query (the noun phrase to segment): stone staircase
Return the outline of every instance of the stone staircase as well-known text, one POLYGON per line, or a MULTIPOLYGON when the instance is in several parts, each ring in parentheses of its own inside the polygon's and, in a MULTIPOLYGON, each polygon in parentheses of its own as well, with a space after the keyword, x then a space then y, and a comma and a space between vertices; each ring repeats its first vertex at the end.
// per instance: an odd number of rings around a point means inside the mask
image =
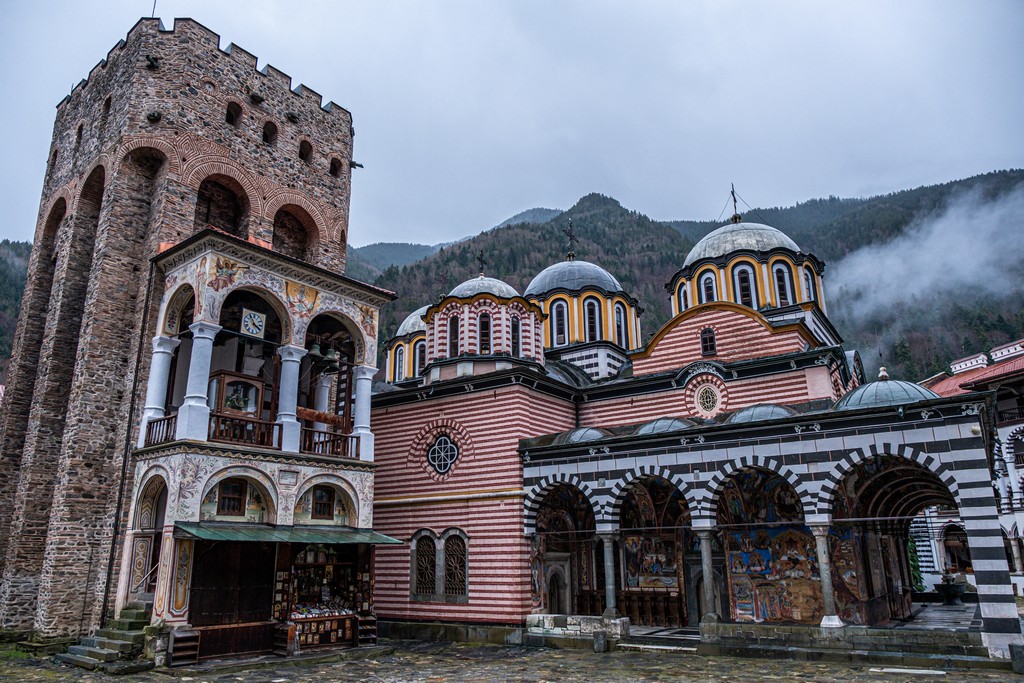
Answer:
POLYGON ((144 602, 130 602, 122 609, 118 619, 109 622, 106 628, 97 630, 93 636, 81 638, 80 644, 70 646, 67 653, 62 653, 55 656, 58 661, 90 670, 97 670, 112 674, 122 674, 135 673, 152 669, 154 665, 153 661, 142 658, 145 636, 144 628, 149 625, 152 605, 144 602))

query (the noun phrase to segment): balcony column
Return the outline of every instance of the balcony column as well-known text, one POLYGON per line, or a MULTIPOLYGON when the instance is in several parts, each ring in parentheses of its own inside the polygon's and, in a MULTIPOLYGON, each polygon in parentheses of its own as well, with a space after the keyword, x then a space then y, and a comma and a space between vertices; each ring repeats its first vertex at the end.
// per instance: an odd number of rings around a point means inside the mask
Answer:
MULTIPOLYGON (((335 375, 322 374, 316 379, 314 402, 314 410, 324 413, 332 412, 330 401, 330 391, 335 375)), ((316 429, 324 430, 329 427, 323 423, 318 422, 314 424, 316 429)))
POLYGON ((360 460, 371 462, 374 460, 374 436, 370 428, 371 397, 372 389, 372 378, 378 369, 371 366, 364 365, 353 367, 353 374, 355 389, 354 421, 353 434, 359 437, 359 456, 360 460))
POLYGON ((174 350, 181 343, 178 338, 159 335, 152 339, 152 355, 148 380, 145 406, 143 412, 138 438, 138 447, 145 446, 146 429, 147 425, 152 419, 164 417, 169 373, 174 350))
POLYGON ((210 409, 208 403, 208 391, 213 345, 216 334, 222 329, 219 325, 201 321, 188 326, 193 335, 186 393, 183 403, 179 409, 176 435, 176 439, 188 439, 198 441, 206 441, 209 433, 209 421, 210 409))
POLYGON ((840 628, 845 626, 836 611, 830 559, 828 545, 829 524, 811 524, 810 528, 815 538, 816 544, 816 549, 823 599, 824 615, 820 625, 823 628, 840 628))
POLYGON ((617 608, 616 597, 614 543, 617 539, 617 533, 600 533, 598 535, 602 542, 603 552, 605 584, 605 609, 601 617, 610 618, 617 618, 622 616, 617 608))
POLYGON ((702 610, 702 622, 714 623, 719 620, 715 598, 715 581, 713 565, 712 530, 708 528, 694 529, 699 538, 702 567, 702 593, 700 597, 702 610))
POLYGON ((280 383, 277 422, 281 427, 281 450, 292 452, 299 452, 300 446, 301 426, 297 419, 296 414, 300 363, 302 358, 308 352, 304 348, 285 344, 278 349, 281 360, 280 383))

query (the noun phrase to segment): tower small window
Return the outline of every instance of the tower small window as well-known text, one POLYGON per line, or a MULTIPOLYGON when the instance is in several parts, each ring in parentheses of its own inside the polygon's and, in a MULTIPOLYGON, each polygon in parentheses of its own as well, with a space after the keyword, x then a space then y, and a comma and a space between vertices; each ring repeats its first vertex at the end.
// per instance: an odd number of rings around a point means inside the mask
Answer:
POLYGON ((247 483, 244 479, 232 478, 220 482, 218 490, 217 515, 230 516, 244 516, 245 512, 245 504, 247 492, 247 483))
POLYGON ((716 338, 715 331, 711 328, 706 328, 701 331, 700 338, 702 355, 707 356, 715 355, 717 352, 716 338))
POLYGON ((394 370, 393 375, 396 382, 402 381, 404 378, 405 362, 405 350, 403 346, 398 346, 395 351, 394 358, 394 370))
POLYGON ((600 340, 602 336, 601 331, 601 324, 600 305, 597 299, 586 299, 584 306, 585 316, 586 341, 591 342, 600 340))
POLYGON ((804 277, 804 285, 806 300, 813 301, 817 299, 814 280, 814 274, 810 267, 804 267, 803 271, 804 277))
POLYGON ((702 304, 712 302, 717 300, 715 282, 715 277, 713 273, 706 273, 700 277, 700 286, 699 290, 701 295, 700 303, 702 304))
POLYGON ((448 355, 451 359, 459 355, 459 316, 451 316, 448 320, 448 355))
POLYGON ((299 159, 307 163, 310 163, 312 159, 312 145, 307 141, 303 140, 300 144, 299 149, 299 159))
POLYGON ((552 310, 551 322, 552 328, 552 337, 555 346, 562 346, 568 343, 567 318, 567 308, 564 301, 558 301, 553 305, 552 310))
POLYGON ((112 103, 112 99, 109 95, 104 101, 102 108, 101 121, 101 125, 105 124, 106 120, 109 115, 111 108, 112 103))
POLYGON ((77 152, 81 144, 83 136, 84 129, 84 125, 80 124, 77 129, 76 133, 75 148, 75 152, 77 152))
POLYGON ((278 130, 276 125, 272 122, 269 121, 264 124, 262 138, 264 143, 270 145, 275 145, 278 137, 278 130))
POLYGON ((682 311, 686 310, 688 307, 688 298, 686 285, 684 284, 679 286, 678 299, 679 310, 682 311))
POLYGON ((341 173, 342 166, 342 162, 336 158, 332 158, 330 162, 329 170, 329 174, 335 178, 340 177, 341 173))
POLYGON ((491 353, 491 316, 487 313, 481 313, 478 319, 479 353, 485 355, 491 353))
POLYGON ((616 303, 614 308, 615 316, 615 326, 616 342, 620 347, 624 349, 628 348, 628 337, 626 325, 626 316, 625 307, 620 303, 616 303))
POLYGON ((521 354, 521 324, 518 316, 513 316, 510 323, 511 331, 511 355, 518 358, 521 354))
POLYGON ((225 122, 230 125, 236 127, 240 126, 242 115, 242 110, 240 105, 235 102, 229 102, 226 109, 225 118, 225 122))
POLYGON ((784 264, 776 264, 773 268, 773 272, 775 281, 778 306, 787 306, 792 303, 791 286, 791 281, 789 269, 784 264))
POLYGON ((756 301, 754 280, 752 269, 748 266, 740 266, 734 270, 734 284, 736 292, 736 302, 744 306, 751 308, 756 308, 756 301))
POLYGON ((312 491, 312 508, 311 519, 334 520, 335 494, 334 489, 328 486, 315 486, 312 491))
POLYGON ((415 343, 414 348, 414 365, 413 372, 414 376, 419 376, 426 364, 426 342, 421 340, 415 343))

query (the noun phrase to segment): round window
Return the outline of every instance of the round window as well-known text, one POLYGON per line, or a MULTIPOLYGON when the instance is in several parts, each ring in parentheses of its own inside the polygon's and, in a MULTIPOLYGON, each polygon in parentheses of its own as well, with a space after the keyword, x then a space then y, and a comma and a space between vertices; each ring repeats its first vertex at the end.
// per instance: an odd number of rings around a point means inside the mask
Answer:
POLYGON ((427 461, 439 475, 444 475, 450 472, 457 460, 459 453, 458 446, 446 435, 440 435, 434 442, 428 450, 427 455, 427 461))
POLYGON ((711 385, 706 385, 697 390, 696 396, 696 407, 700 412, 710 414, 715 412, 719 404, 719 396, 716 390, 711 385))

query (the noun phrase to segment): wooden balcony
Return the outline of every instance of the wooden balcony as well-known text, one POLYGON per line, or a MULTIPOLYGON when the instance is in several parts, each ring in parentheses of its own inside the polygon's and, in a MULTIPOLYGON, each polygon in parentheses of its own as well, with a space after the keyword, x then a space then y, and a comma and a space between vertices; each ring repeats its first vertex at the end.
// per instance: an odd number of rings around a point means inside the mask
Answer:
POLYGON ((146 425, 145 446, 151 446, 172 441, 174 440, 177 427, 177 414, 173 413, 165 417, 151 419, 146 425))
POLYGON ((359 438, 353 435, 326 430, 302 428, 300 442, 300 451, 304 453, 341 458, 357 458, 359 438))
POLYGON ((1013 422, 1024 421, 1024 407, 1017 406, 1019 407, 1010 408, 1003 410, 997 412, 997 422, 1000 424, 1013 422))
POLYGON ((208 440, 212 442, 232 443, 281 450, 281 430, 279 424, 241 416, 218 413, 211 413, 208 440))

